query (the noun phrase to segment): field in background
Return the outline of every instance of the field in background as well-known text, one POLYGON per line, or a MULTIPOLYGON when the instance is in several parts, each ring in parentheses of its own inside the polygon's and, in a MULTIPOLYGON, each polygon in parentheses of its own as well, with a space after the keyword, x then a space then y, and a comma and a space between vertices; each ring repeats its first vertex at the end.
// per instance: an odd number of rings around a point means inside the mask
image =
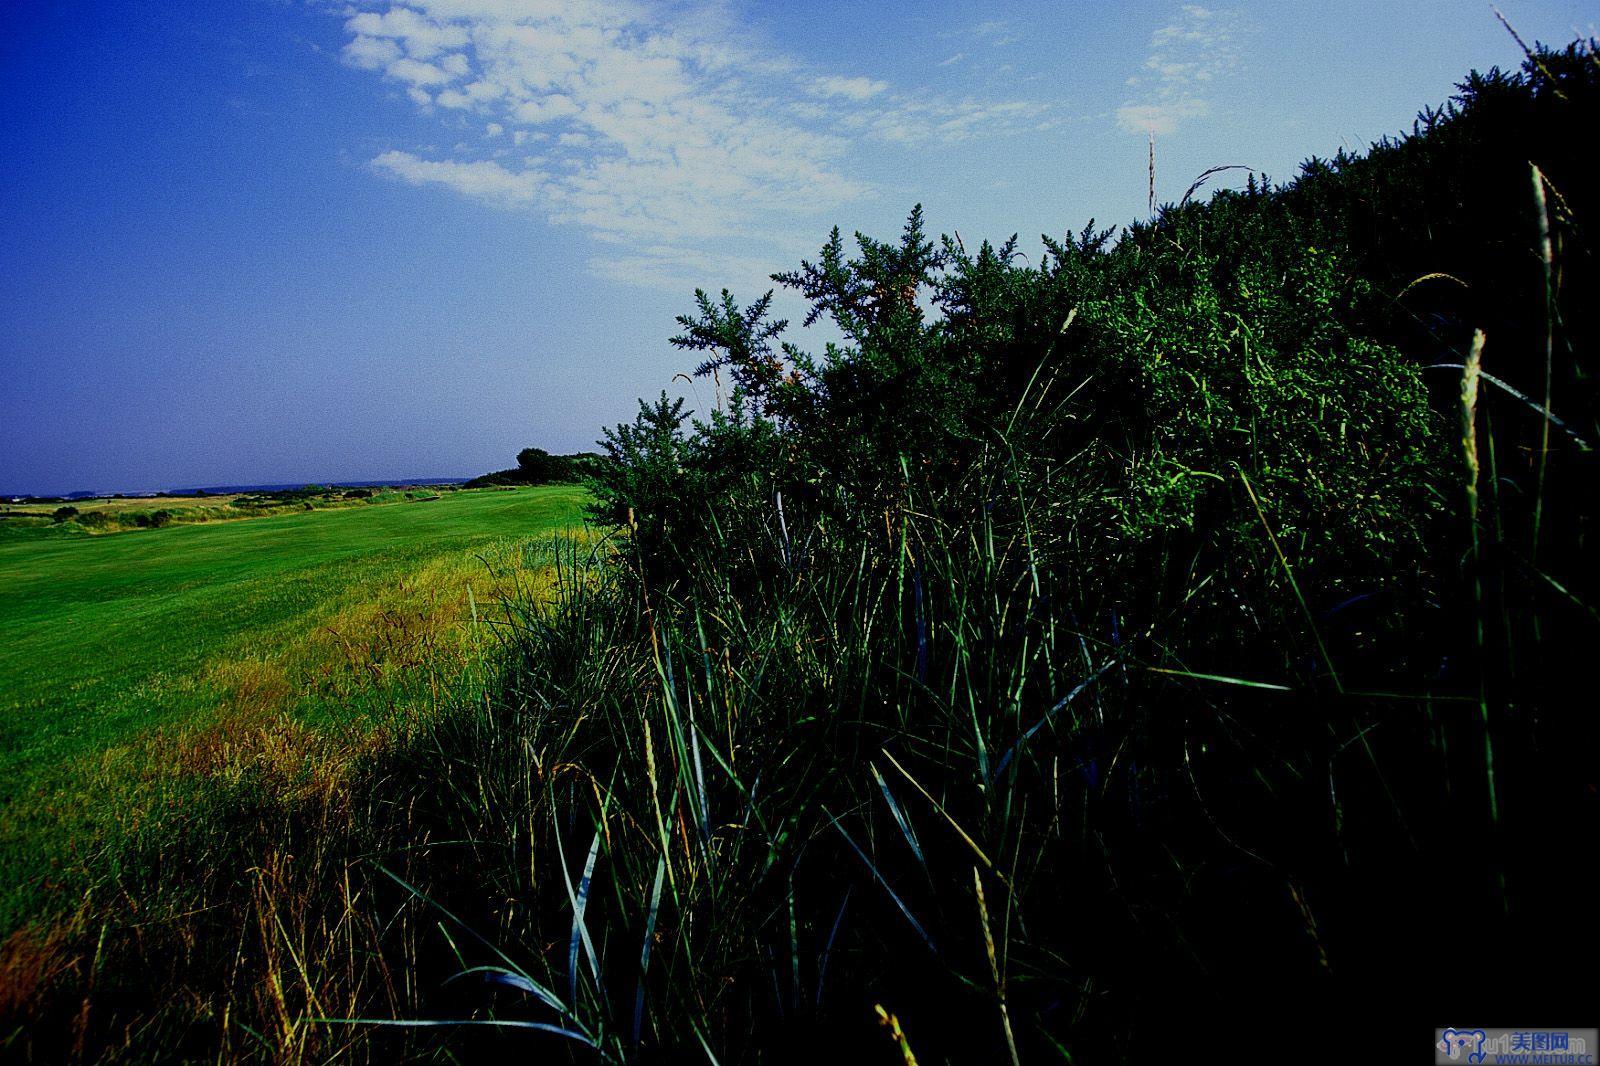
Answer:
POLYGON ((290 790, 328 787, 339 767, 428 709, 481 656, 492 627, 470 624, 510 588, 541 582, 548 538, 578 525, 583 490, 559 486, 447 493, 439 499, 289 513, 242 522, 184 525, 105 536, 11 536, 0 545, 0 859, 0 926, 10 929, 61 888, 89 878, 101 850, 159 820, 159 811, 179 803, 192 780, 260 772, 290 790))
MULTIPOLYGON (((307 486, 302 488, 188 495, 90 497, 79 499, 29 499, 18 502, 0 502, 0 541, 109 534, 184 524, 231 521, 318 510, 413 502, 458 491, 458 485, 453 484, 356 487, 307 486)), ((539 483, 572 479, 544 478, 539 483)))
POLYGON ((116 496, 45 502, 0 503, 0 516, 45 517, 60 506, 70 506, 80 512, 168 509, 174 511, 202 510, 225 507, 245 494, 239 493, 184 496, 116 496))

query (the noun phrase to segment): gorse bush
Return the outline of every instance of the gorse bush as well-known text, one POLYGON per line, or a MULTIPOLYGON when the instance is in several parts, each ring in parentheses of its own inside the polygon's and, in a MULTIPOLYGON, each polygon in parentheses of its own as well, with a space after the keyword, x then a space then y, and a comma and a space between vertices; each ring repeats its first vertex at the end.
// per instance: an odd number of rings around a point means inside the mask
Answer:
POLYGON ((1204 633, 1214 620, 1204 610, 1256 599, 1282 578, 1264 530, 1294 544, 1298 577, 1311 591, 1345 598, 1379 576, 1418 571, 1428 555, 1424 541, 1456 476, 1445 461, 1446 425, 1429 410, 1420 370, 1404 353, 1343 324, 1366 287, 1350 283, 1335 254, 1307 247, 1279 262, 1226 269, 1201 241, 1155 253, 1093 232, 1048 247, 1040 267, 1016 266, 1013 244, 968 252, 948 240, 937 253, 924 237, 919 210, 893 248, 859 236, 860 256, 848 259, 836 231, 817 263, 779 279, 801 290, 848 340, 816 358, 788 344, 780 361, 772 344, 786 324, 767 320, 768 298, 745 309, 704 296, 678 344, 709 353, 701 373, 727 372, 733 381, 729 407, 687 433, 681 401, 660 400, 606 436, 611 466, 595 480, 598 519, 632 523, 630 550, 645 575, 678 575, 719 557, 718 571, 794 575, 819 544, 842 537, 883 565, 899 553, 883 535, 907 509, 961 525, 1029 526, 1029 579, 1084 585, 1084 596, 1115 587, 1134 593, 1120 607, 1137 629, 1171 606, 1163 594, 1202 577, 1205 590, 1184 592, 1189 625, 1204 633), (1168 582, 1150 567, 1179 566, 1168 582))

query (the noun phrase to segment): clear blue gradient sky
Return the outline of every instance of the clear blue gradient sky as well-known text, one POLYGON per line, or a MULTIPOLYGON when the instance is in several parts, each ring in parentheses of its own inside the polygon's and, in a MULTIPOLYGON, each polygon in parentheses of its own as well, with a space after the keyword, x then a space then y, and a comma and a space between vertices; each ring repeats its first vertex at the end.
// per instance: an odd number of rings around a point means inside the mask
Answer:
MULTIPOLYGON (((223 483, 318 481, 474 473, 506 465, 521 446, 580 450, 692 362, 666 343, 695 286, 758 295, 765 275, 815 251, 832 225, 890 235, 919 200, 935 230, 1000 239, 1019 231, 1032 258, 1037 234, 1128 221, 1145 212, 1147 133, 1156 132, 1159 197, 1175 200, 1204 167, 1239 162, 1287 179, 1306 156, 1362 147, 1445 99, 1468 68, 1515 65, 1521 54, 1484 3, 1456 0, 1017 3, 695 0, 142 0, 6 0, 0 21, 0 492, 133 491, 223 483)), ((1526 38, 1558 43, 1594 30, 1594 8, 1571 0, 1504 0, 1500 7, 1526 38)))

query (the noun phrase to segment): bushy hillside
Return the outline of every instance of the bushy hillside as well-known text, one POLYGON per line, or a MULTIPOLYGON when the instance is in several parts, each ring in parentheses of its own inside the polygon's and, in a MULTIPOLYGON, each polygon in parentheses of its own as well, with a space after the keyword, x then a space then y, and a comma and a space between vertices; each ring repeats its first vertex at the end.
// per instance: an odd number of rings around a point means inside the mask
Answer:
MULTIPOLYGON (((690 1045, 689 1017, 726 1058, 780 1046, 784 1026, 844 1037, 892 1009, 924 1059, 995 1062, 1014 1044, 1031 1061, 1062 1047, 1088 1061, 1159 1055, 1173 1026, 1294 1028, 1357 1016, 1399 1027, 1401 995, 1418 1016, 1570 1001, 1573 971, 1541 945, 1593 934, 1594 916, 1559 871, 1594 870, 1569 844, 1595 830, 1594 723, 1571 703, 1596 633, 1596 576, 1585 555, 1596 506, 1592 247, 1585 237, 1596 189, 1585 155, 1600 79, 1591 47, 1579 45, 1465 81, 1455 102, 1363 156, 1308 162, 1301 177, 1167 206, 1149 223, 1046 241, 1042 262, 1002 247, 929 239, 916 211, 897 241, 832 236, 815 261, 776 277, 845 339, 813 353, 759 301, 701 295, 677 342, 733 390, 732 403, 693 422, 664 397, 608 436, 611 465, 598 479, 599 517, 629 528, 602 592, 580 591, 529 660, 537 692, 585 712, 568 748, 601 784, 575 825, 638 826, 604 842, 610 903, 587 920, 636 939, 646 914, 671 931, 651 982, 658 1041, 690 1045), (1513 983, 1443 961, 1468 928, 1475 958, 1541 958, 1513 983), (663 869, 677 890, 656 915, 651 885, 663 869)), ((585 1014, 626 1032, 628 996, 605 984, 584 999, 585 1014)))

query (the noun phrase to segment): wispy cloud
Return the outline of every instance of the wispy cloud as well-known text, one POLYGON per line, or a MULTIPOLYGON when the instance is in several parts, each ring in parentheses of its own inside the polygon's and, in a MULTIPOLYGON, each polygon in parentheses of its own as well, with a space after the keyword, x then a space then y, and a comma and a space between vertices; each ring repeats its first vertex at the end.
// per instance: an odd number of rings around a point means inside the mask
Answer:
POLYGON ((596 256, 593 269, 605 276, 651 284, 678 273, 704 280, 718 261, 740 272, 752 258, 766 254, 769 268, 787 259, 769 257, 808 221, 872 193, 850 170, 847 149, 859 137, 912 146, 957 141, 984 133, 1013 131, 1038 118, 1042 106, 1018 101, 937 100, 896 91, 888 82, 852 72, 825 71, 749 42, 713 10, 675 18, 642 0, 383 0, 347 14, 344 59, 357 68, 378 72, 441 121, 472 119, 486 133, 443 154, 394 148, 372 160, 376 169, 407 182, 440 186, 500 206, 534 209, 551 221, 579 226, 604 243, 629 246, 624 256, 596 256), (515 146, 535 141, 546 156, 516 159, 515 146))
POLYGON ((1047 105, 1023 101, 1007 101, 989 103, 967 100, 958 102, 938 101, 902 100, 872 115, 858 117, 862 126, 873 135, 886 141, 906 145, 917 145, 935 142, 950 144, 966 140, 981 133, 1035 126, 1050 109, 1047 105))
POLYGON ((467 162, 426 160, 407 152, 392 150, 374 158, 373 166, 414 185, 437 184, 468 196, 505 206, 513 206, 532 202, 539 196, 547 180, 544 174, 530 167, 516 171, 509 170, 495 161, 483 160, 467 162))
POLYGON ((1236 12, 1215 10, 1192 4, 1183 6, 1176 20, 1156 30, 1151 37, 1148 54, 1141 72, 1126 82, 1136 95, 1115 112, 1119 125, 1133 133, 1174 134, 1182 121, 1207 116, 1212 108, 1208 90, 1214 81, 1234 71, 1240 63, 1239 39, 1242 34, 1241 18, 1236 12))
POLYGON ((885 92, 890 86, 885 82, 863 77, 824 76, 815 79, 810 87, 816 95, 840 97, 858 101, 866 100, 885 92))
POLYGON ((973 26, 970 31, 970 36, 976 38, 984 38, 992 48, 1005 48, 1016 43, 1022 39, 1013 29, 1011 22, 1007 20, 988 20, 973 26))

